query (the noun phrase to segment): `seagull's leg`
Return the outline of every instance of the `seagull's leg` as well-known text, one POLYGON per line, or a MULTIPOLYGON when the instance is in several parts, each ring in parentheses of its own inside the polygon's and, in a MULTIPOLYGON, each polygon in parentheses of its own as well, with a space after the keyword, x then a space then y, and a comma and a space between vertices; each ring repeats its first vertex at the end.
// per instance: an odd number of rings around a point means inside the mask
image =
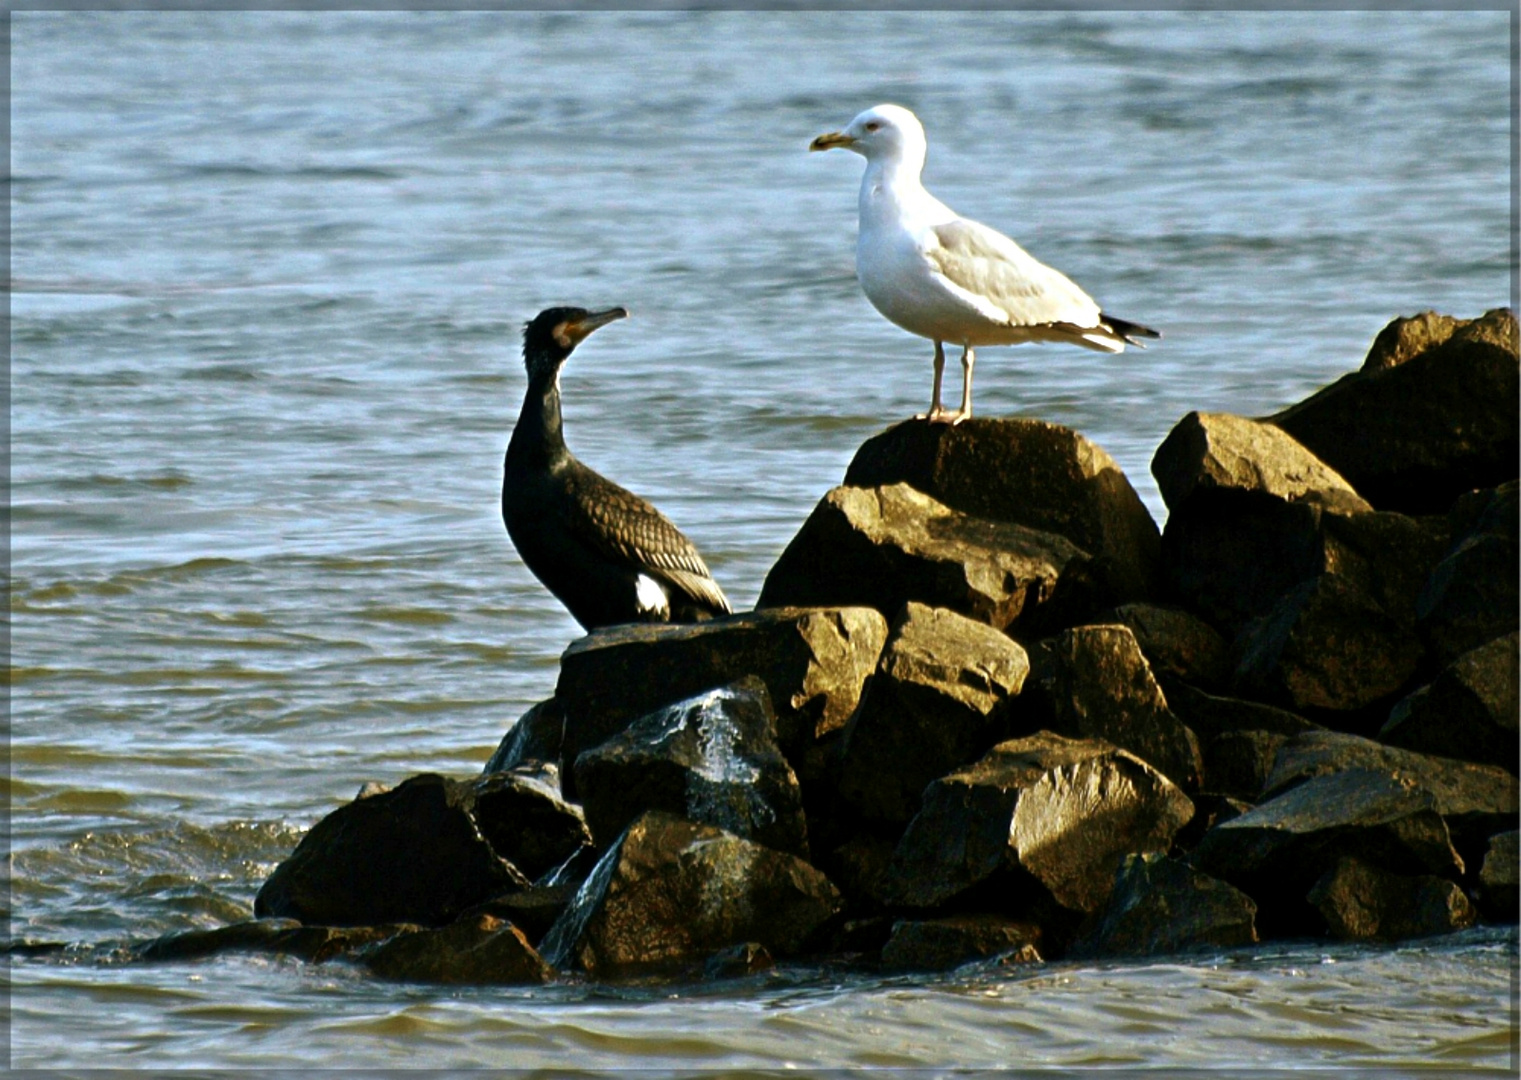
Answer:
POLYGON ((945 411, 941 402, 942 380, 945 359, 942 342, 935 339, 934 370, 934 378, 931 410, 926 414, 918 414, 914 419, 926 419, 932 422, 938 421, 945 411))
POLYGON ((975 356, 973 348, 969 344, 965 345, 961 360, 963 371, 963 390, 960 408, 955 413, 944 412, 941 417, 942 421, 957 425, 970 418, 972 414, 971 401, 973 371, 975 356))

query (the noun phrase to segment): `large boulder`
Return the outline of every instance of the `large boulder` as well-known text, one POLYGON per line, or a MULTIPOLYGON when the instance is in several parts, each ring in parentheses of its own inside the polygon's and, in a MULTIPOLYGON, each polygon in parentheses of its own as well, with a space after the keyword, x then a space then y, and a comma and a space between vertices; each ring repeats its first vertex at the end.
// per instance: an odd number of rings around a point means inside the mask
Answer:
MULTIPOLYGON (((752 674, 764 680, 776 715, 781 748, 797 764, 814 740, 843 728, 857 707, 865 680, 875 668, 888 629, 884 616, 869 607, 768 609, 690 625, 636 624, 600 629, 571 644, 562 656, 557 696, 567 714, 561 760, 569 771, 579 754, 618 733, 631 722, 658 709, 752 674)), ((573 773, 565 776, 567 793, 575 795, 573 773)))
POLYGON ((326 816, 309 830, 292 854, 277 866, 256 895, 255 916, 291 917, 310 924, 347 926, 410 922, 430 926, 446 925, 468 908, 498 894, 530 884, 524 874, 497 853, 482 834, 473 815, 476 790, 472 783, 450 780, 434 773, 412 777, 393 789, 358 799, 326 816))
POLYGON ((1249 945, 1258 941, 1255 925, 1256 905, 1246 894, 1227 883, 1211 877, 1180 860, 1155 852, 1130 854, 1122 860, 1111 893, 1096 922, 1073 949, 1076 955, 1097 956, 1167 954, 1204 946, 1215 948, 1249 945))
POLYGON ((1245 627, 1235 645, 1240 658, 1234 682, 1238 692, 1339 727, 1376 729, 1394 696, 1405 688, 1416 674, 1423 652, 1414 630, 1388 615, 1379 605, 1341 576, 1327 573, 1304 582, 1287 592, 1266 615, 1245 627), (1375 706, 1376 714, 1363 711, 1375 706))
POLYGON ((1093 618, 1093 624, 1122 624, 1130 629, 1157 680, 1177 679, 1205 690, 1222 690, 1227 685, 1234 667, 1229 643, 1207 622, 1182 609, 1143 603, 1132 603, 1115 607, 1093 618))
POLYGON ((1499 922, 1516 923, 1518 916, 1518 906, 1521 902, 1521 874, 1517 871, 1521 857, 1517 849, 1521 844, 1521 832, 1511 830, 1491 837, 1484 854, 1478 879, 1477 900, 1486 919, 1499 922))
POLYGON ((1155 453, 1151 468, 1168 509, 1177 510, 1197 495, 1225 491, 1254 492, 1290 503, 1312 502, 1348 513, 1372 510, 1345 479, 1281 429, 1265 422, 1228 414, 1191 412, 1178 422, 1155 453))
POLYGON ((558 699, 552 698, 532 706, 503 737, 496 750, 483 768, 483 773, 505 772, 525 765, 559 764, 564 726, 564 713, 558 699))
POLYGON ((1455 881, 1432 875, 1404 875, 1391 873, 1351 856, 1342 856, 1314 885, 1306 898, 1318 909, 1333 936, 1347 940, 1396 940, 1451 932, 1473 925, 1478 916, 1462 889, 1455 881))
POLYGON ((335 958, 352 956, 393 936, 413 932, 421 928, 411 924, 348 927, 306 926, 293 919, 261 918, 218 927, 169 933, 136 946, 129 951, 133 959, 148 962, 180 962, 230 954, 253 953, 295 957, 311 963, 322 963, 335 958))
POLYGON ((1157 526, 1118 465, 1101 448, 1070 428, 1038 420, 975 418, 957 426, 903 422, 863 443, 849 466, 843 483, 862 488, 905 482, 957 511, 979 518, 1016 524, 1064 536, 1094 557, 1097 575, 1107 583, 1117 603, 1153 597, 1158 587, 1159 536, 1157 526))
POLYGON ((1508 342, 1504 336, 1507 325, 1505 309, 1498 309, 1479 319, 1461 319, 1427 310, 1410 317, 1396 317, 1375 338, 1360 370, 1370 372, 1396 367, 1436 346, 1444 344, 1460 332, 1467 336, 1488 336, 1504 347, 1516 348, 1513 328, 1508 342))
POLYGON ((653 712, 598 746, 582 753, 575 763, 578 790, 587 819, 600 846, 607 846, 636 818, 648 810, 660 810, 692 821, 712 825, 759 844, 808 858, 808 841, 798 781, 776 743, 776 721, 764 683, 756 676, 749 677, 653 712))
POLYGON ((1070 541, 1054 533, 976 517, 957 511, 908 485, 901 483, 873 488, 841 486, 826 494, 768 574, 757 604, 761 608, 788 605, 865 605, 892 616, 909 600, 947 608, 1002 630, 1034 619, 1050 604, 1081 608, 1098 602, 1089 596, 1089 556, 1070 541), (1066 574, 1079 585, 1058 591, 1058 579, 1066 574))
POLYGON ((1321 729, 1318 725, 1290 711, 1250 700, 1210 694, 1175 679, 1158 680, 1164 691, 1170 710, 1203 740, 1230 732, 1254 730, 1290 735, 1321 729))
POLYGON ((378 946, 364 958, 370 970, 383 978, 407 981, 487 985, 536 984, 548 981, 554 974, 516 926, 490 915, 478 915, 461 919, 446 927, 399 935, 378 946))
POLYGON ((1259 905, 1259 929, 1268 936, 1315 931, 1322 923, 1305 898, 1313 885, 1344 856, 1353 856, 1389 872, 1408 876, 1433 875, 1455 879, 1465 869, 1429 790, 1379 771, 1362 769, 1317 776, 1211 828, 1191 855, 1198 868, 1243 890, 1259 905))
POLYGON ((1386 743, 1427 754, 1497 765, 1515 771, 1521 754, 1518 726, 1521 721, 1521 694, 1517 694, 1521 673, 1521 635, 1513 632, 1459 656, 1431 682, 1396 704, 1378 738, 1386 743))
POLYGON ((1170 710, 1133 633, 1125 625, 1079 626, 1041 642, 1032 654, 1032 684, 1022 719, 1029 727, 1045 727, 1074 738, 1099 738, 1135 754, 1186 790, 1197 790, 1202 776, 1202 760, 1196 736, 1170 710))
POLYGON ((1415 604, 1418 628, 1432 655, 1443 664, 1492 639, 1516 630, 1521 602, 1521 545, 1517 545, 1521 509, 1518 505, 1518 485, 1512 481, 1488 493, 1477 493, 1454 510, 1456 543, 1434 568, 1415 604))
POLYGON ((1518 438, 1518 363, 1515 313, 1498 309, 1483 316, 1483 327, 1472 327, 1391 367, 1369 368, 1348 375, 1304 401, 1269 418, 1343 476, 1377 508, 1412 513, 1442 513, 1460 493, 1516 479, 1521 442, 1518 438))
POLYGON ((573 903, 541 942, 543 957, 558 969, 578 968, 596 979, 693 968, 721 948, 752 941, 779 957, 797 953, 811 934, 841 908, 840 894, 821 873, 802 860, 729 834, 714 826, 697 824, 654 810, 636 819, 603 857, 573 903))
POLYGON ((989 914, 966 914, 928 920, 901 920, 893 924, 891 934, 881 953, 882 967, 892 970, 942 971, 972 961, 1001 957, 1012 963, 1040 963, 1041 928, 1036 924, 989 914))
POLYGON ((893 855, 884 886, 886 899, 899 906, 925 908, 938 906, 992 878, 1005 867, 1017 867, 1025 874, 1001 892, 1011 914, 1039 907, 1040 895, 1015 895, 1031 877, 1063 908, 1086 913, 1099 909, 1108 896, 1119 861, 1130 852, 1167 851, 1177 833, 1193 815, 1193 805, 1177 786, 1134 755, 1098 739, 1068 739, 1049 731, 999 744, 973 765, 936 781, 925 790, 923 808, 908 826, 893 855))
POLYGON ((486 773, 474 782, 474 796, 471 813, 480 831, 494 851, 517 867, 529 880, 537 880, 564 863, 580 849, 593 841, 581 808, 564 800, 559 789, 557 766, 544 762, 537 769, 528 760, 510 771, 486 773))
POLYGON ((1008 734, 1010 700, 1020 693, 1029 670, 1028 656, 1016 642, 991 627, 952 612, 911 602, 905 606, 883 651, 877 672, 845 734, 839 778, 839 793, 859 815, 868 821, 901 828, 918 809, 920 795, 929 781, 971 761, 1008 734))
POLYGON ((1451 547, 1452 527, 1445 516, 1412 517, 1390 511, 1353 514, 1322 514, 1320 519, 1323 569, 1352 584, 1401 626, 1415 624, 1417 602, 1433 571, 1451 547))

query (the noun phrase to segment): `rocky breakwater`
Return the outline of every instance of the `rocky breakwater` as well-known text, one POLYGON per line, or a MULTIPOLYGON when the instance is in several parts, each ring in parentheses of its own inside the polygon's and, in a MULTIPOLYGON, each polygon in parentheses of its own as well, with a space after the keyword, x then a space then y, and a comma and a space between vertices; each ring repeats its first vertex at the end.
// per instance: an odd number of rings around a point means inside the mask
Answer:
POLYGON ((383 977, 476 982, 739 974, 799 956, 907 970, 946 968, 978 957, 1008 963, 1238 946, 1282 934, 1383 940, 1451 931, 1481 918, 1514 921, 1517 890, 1517 338, 1514 314, 1498 310, 1476 320, 1400 319, 1379 336, 1363 368, 1302 403, 1264 419, 1191 412, 1167 435, 1152 466, 1170 515, 1160 531, 1114 460, 1079 433, 1042 421, 977 419, 955 427, 906 421, 867 441, 770 571, 757 610, 693 626, 632 625, 593 632, 564 651, 555 694, 516 722, 479 778, 420 777, 362 796, 316 824, 259 891, 256 922, 150 944, 146 960, 249 947, 356 958, 383 977))

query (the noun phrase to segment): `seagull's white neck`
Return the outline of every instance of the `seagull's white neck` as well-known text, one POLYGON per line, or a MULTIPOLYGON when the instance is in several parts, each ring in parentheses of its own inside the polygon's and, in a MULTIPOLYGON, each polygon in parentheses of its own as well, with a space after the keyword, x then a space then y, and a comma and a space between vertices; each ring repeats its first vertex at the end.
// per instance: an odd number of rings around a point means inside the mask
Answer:
POLYGON ((954 218, 954 213, 932 196, 922 185, 921 176, 925 160, 925 149, 919 146, 902 148, 892 153, 868 159, 859 194, 859 213, 863 223, 870 220, 891 221, 912 228, 932 226, 954 218))

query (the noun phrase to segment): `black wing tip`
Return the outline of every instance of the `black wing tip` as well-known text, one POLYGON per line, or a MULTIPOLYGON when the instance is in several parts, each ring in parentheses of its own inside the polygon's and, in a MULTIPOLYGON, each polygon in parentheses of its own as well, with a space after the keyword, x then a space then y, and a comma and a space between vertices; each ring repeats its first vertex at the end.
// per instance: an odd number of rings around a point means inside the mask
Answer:
POLYGON ((1111 316, 1101 312, 1100 317, 1103 322, 1107 324, 1112 331, 1130 344, 1144 348, 1143 343, 1137 338, 1143 338, 1156 340, 1163 338, 1161 332, 1149 327, 1123 319, 1111 316))

